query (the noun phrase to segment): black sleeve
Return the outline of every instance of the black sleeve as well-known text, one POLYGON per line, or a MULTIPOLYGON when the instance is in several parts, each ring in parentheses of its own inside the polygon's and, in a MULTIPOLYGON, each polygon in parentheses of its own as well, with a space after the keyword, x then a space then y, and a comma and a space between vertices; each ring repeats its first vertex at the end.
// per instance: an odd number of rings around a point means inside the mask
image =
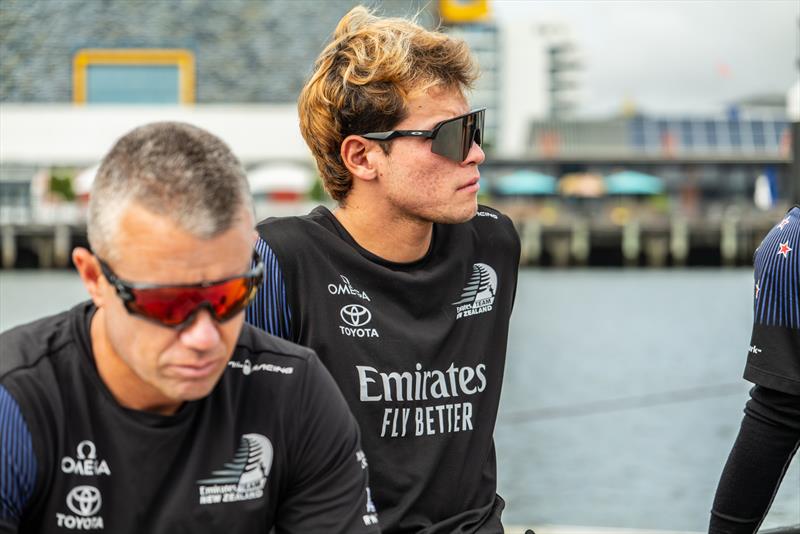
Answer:
POLYGON ((510 218, 504 215, 507 218, 513 245, 511 252, 513 254, 515 270, 514 271, 514 287, 512 295, 512 304, 511 302, 512 312, 515 302, 518 284, 518 273, 521 254, 521 240, 516 228, 510 218))
POLYGON ((377 514, 370 497, 366 456, 361 449, 358 426, 337 386, 328 372, 315 356, 309 360, 307 373, 300 394, 297 413, 299 420, 295 426, 298 430, 291 458, 290 487, 279 508, 276 533, 380 533, 377 514))
POLYGON ((709 534, 752 534, 756 531, 764 519, 786 471, 800 444, 800 397, 756 385, 751 391, 751 398, 747 404, 740 431, 723 471, 717 490, 713 505, 709 530, 709 534))

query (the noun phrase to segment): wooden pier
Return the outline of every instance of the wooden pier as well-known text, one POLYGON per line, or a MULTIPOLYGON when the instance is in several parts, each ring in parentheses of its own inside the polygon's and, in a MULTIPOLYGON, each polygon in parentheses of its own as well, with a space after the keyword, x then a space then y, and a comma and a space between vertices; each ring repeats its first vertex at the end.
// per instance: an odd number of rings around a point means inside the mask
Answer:
POLYGON ((771 224, 750 224, 734 219, 725 219, 716 224, 706 223, 699 224, 677 217, 670 220, 654 223, 630 221, 622 225, 594 224, 582 219, 576 219, 564 224, 544 225, 535 218, 515 221, 522 244, 521 264, 557 267, 614 266, 640 267, 726 266, 750 265, 754 251, 763 237, 771 228, 771 224))
MULTIPOLYGON (((689 219, 677 216, 655 220, 631 219, 619 224, 577 217, 548 222, 539 217, 517 214, 514 219, 521 241, 521 265, 562 268, 573 267, 650 267, 654 268, 694 266, 745 266, 751 264, 753 253, 763 237, 772 228, 775 218, 723 217, 716 220, 704 219, 689 219)), ((24 268, 65 268, 71 265, 70 255, 74 246, 87 246, 86 225, 61 223, 15 224, 0 224, 0 263, 3 269, 24 268)))

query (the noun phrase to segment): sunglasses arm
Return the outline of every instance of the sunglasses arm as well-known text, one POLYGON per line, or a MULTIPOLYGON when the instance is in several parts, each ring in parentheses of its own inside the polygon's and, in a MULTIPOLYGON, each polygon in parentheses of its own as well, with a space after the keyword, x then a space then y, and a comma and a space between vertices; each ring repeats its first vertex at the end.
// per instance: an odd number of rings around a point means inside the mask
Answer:
POLYGON ((435 131, 431 130, 394 130, 390 131, 369 133, 360 136, 369 139, 383 141, 387 141, 401 137, 416 137, 429 139, 435 137, 435 131))

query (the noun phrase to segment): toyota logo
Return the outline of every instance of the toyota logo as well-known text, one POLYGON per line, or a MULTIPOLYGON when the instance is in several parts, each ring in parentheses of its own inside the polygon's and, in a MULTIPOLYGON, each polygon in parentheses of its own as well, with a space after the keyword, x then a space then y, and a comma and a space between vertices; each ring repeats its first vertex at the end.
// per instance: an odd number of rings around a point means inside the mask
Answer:
POLYGON ((102 502, 100 492, 97 488, 90 486, 82 485, 72 489, 67 496, 66 503, 70 510, 76 514, 85 517, 91 516, 97 513, 100 509, 102 502))
POLYGON ((365 325, 371 321, 371 312, 363 306, 356 304, 350 304, 341 308, 340 316, 344 322, 353 327, 360 327, 365 325))

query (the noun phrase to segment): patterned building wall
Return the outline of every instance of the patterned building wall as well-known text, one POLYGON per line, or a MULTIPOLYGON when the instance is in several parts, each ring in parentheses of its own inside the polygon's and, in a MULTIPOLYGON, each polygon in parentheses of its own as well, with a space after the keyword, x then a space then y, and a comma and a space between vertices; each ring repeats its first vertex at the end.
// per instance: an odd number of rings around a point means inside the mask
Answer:
MULTIPOLYGON (((72 58, 82 48, 184 48, 194 52, 196 64, 196 103, 278 103, 295 101, 317 55, 340 19, 358 1, 350 0, 1 0, 0 5, 0 102, 52 103, 72 101, 72 58)), ((415 0, 386 0, 378 3, 379 13, 387 15, 408 15, 435 3, 415 0)), ((428 10, 420 19, 428 27, 433 17, 428 10)))

